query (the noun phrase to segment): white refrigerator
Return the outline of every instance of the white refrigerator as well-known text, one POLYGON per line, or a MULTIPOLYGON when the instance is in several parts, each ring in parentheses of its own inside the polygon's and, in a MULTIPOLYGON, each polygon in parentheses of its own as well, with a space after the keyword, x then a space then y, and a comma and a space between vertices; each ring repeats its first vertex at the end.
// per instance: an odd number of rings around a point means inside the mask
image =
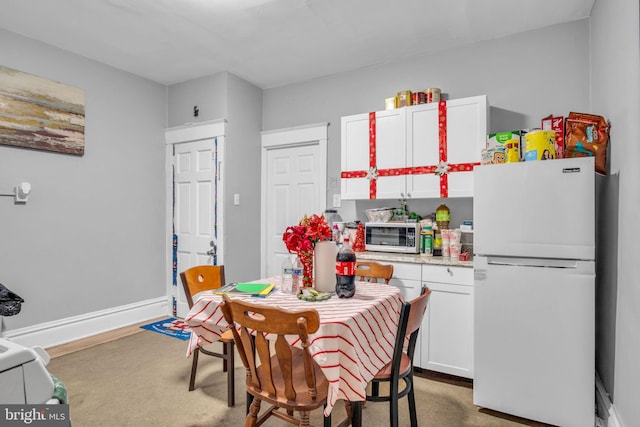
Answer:
POLYGON ((474 170, 474 341, 474 405, 559 426, 593 426, 595 406, 595 181, 593 157, 478 166, 474 170))

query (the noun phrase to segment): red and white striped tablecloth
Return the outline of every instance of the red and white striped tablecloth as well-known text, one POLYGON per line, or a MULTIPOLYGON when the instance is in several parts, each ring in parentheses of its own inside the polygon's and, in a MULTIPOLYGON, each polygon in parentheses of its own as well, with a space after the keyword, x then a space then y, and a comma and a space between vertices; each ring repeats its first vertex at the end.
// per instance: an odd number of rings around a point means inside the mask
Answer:
MULTIPOLYGON (((320 313, 320 329, 311 336, 311 352, 314 359, 322 369, 329 383, 328 403, 326 413, 330 412, 338 399, 353 401, 364 401, 366 397, 366 385, 381 368, 391 361, 402 299, 401 293, 397 287, 383 284, 363 283, 356 283, 356 293, 352 298, 344 299, 334 296, 327 301, 309 302, 299 300, 296 296, 279 291, 279 278, 261 279, 255 282, 276 283, 276 289, 267 298, 258 298, 232 295, 231 298, 249 299, 251 303, 268 305, 291 310, 314 308, 320 313)), ((213 292, 202 292, 184 320, 191 328, 192 332, 188 347, 187 356, 199 345, 218 341, 221 334, 228 326, 219 307, 222 298, 213 292)))

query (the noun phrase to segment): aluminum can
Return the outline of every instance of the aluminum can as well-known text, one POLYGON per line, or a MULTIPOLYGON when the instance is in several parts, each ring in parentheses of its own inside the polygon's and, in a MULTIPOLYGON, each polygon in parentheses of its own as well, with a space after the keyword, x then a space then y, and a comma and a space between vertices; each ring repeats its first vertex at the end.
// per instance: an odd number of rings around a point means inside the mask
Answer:
POLYGON ((397 93, 398 101, 398 107, 401 107, 408 106, 412 105, 412 94, 410 90, 404 90, 406 91, 401 91, 397 93))

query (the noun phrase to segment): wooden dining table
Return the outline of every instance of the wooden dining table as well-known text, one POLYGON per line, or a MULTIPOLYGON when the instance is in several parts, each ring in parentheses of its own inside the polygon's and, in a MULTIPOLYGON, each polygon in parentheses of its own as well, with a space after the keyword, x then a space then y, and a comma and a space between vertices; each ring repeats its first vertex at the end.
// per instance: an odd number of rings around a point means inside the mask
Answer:
MULTIPOLYGON (((241 298, 255 304, 263 304, 291 311, 313 308, 319 312, 320 326, 317 332, 310 336, 312 357, 320 367, 329 382, 329 389, 325 414, 329 414, 339 399, 350 402, 353 410, 352 426, 361 426, 362 402, 366 400, 366 387, 375 374, 392 360, 401 304, 403 300, 399 288, 390 285, 362 282, 356 282, 356 294, 351 298, 339 298, 334 295, 329 300, 313 302, 298 299, 295 295, 280 291, 280 277, 273 277, 254 281, 260 283, 274 283, 276 287, 272 293, 263 298, 233 294, 231 298, 241 298)), ((217 341, 222 333, 229 327, 220 308, 222 297, 211 290, 198 295, 196 302, 185 318, 192 331, 186 355, 190 356, 196 347, 217 341)))

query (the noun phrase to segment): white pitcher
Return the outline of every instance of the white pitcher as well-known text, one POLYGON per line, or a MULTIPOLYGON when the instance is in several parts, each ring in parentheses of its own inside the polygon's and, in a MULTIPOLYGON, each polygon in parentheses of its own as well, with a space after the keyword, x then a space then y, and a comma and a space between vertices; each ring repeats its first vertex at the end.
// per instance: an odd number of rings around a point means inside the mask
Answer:
POLYGON ((335 266, 338 248, 334 241, 322 241, 317 243, 316 243, 314 251, 314 262, 315 290, 322 292, 334 292, 335 290, 336 279, 335 266))

